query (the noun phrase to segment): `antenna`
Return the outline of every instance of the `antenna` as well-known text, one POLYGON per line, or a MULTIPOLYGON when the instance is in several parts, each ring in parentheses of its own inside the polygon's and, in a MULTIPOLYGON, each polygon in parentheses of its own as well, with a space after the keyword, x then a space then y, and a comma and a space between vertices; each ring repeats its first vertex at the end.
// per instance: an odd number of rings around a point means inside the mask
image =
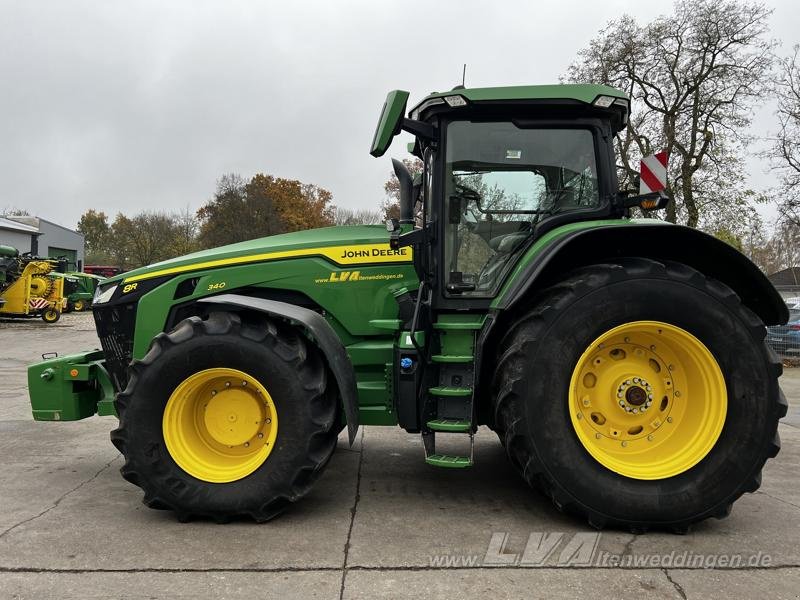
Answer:
POLYGON ((462 73, 462 87, 466 86, 465 85, 465 77, 467 65, 468 64, 464 63, 462 73))

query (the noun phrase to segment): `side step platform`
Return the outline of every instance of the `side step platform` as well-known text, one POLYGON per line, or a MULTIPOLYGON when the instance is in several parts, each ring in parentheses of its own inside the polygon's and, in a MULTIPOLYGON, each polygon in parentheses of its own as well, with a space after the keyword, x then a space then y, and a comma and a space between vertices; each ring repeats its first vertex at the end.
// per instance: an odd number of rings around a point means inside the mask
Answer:
POLYGON ((422 433, 422 438, 425 451, 425 462, 432 466, 444 468, 466 468, 472 466, 474 462, 474 434, 470 431, 468 431, 470 447, 468 456, 452 455, 442 454, 436 453, 435 444, 435 431, 422 433))

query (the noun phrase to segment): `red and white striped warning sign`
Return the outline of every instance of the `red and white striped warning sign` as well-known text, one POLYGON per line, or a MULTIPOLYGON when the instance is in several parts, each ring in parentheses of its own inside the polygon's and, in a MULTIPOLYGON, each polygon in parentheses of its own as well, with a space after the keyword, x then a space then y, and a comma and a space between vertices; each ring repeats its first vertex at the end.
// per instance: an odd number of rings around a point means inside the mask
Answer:
POLYGON ((667 167, 668 157, 666 152, 663 151, 658 153, 644 157, 641 161, 640 172, 640 194, 645 194, 659 191, 665 189, 667 181, 667 167))
POLYGON ((41 310, 48 307, 50 303, 47 299, 37 297, 29 299, 29 303, 32 310, 41 310))

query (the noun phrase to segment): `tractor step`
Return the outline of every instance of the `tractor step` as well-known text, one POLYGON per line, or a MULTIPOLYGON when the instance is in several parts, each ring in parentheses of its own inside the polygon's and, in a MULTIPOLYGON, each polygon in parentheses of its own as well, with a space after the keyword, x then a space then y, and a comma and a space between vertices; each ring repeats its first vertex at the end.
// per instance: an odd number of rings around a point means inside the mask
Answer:
POLYGON ((472 363, 475 358, 471 355, 451 355, 442 354, 438 355, 433 355, 431 358, 433 363, 472 363))
POLYGON ((441 386, 429 388, 429 394, 436 396, 472 396, 472 389, 467 387, 441 386))
POLYGON ((470 421, 466 420, 441 418, 439 419, 431 420, 427 422, 428 428, 433 431, 437 431, 455 433, 465 433, 471 431, 472 425, 470 421))
POLYGON ((447 468, 466 468, 472 466, 472 460, 470 457, 439 454, 435 454, 426 457, 425 460, 427 464, 438 467, 447 468))

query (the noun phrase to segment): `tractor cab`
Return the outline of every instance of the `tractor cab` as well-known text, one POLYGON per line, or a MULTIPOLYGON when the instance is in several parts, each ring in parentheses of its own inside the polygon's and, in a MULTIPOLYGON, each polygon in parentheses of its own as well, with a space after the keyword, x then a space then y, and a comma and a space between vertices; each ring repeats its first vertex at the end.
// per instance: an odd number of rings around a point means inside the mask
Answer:
POLYGON ((627 124, 629 101, 619 90, 599 85, 555 85, 472 89, 456 88, 450 92, 429 94, 405 116, 408 92, 391 91, 383 108, 370 153, 374 156, 384 155, 394 136, 404 129, 417 138, 410 149, 424 163, 421 184, 415 187, 403 163, 393 161, 401 186, 401 219, 390 225, 396 246, 415 245, 415 264, 421 280, 431 286, 433 307, 439 309, 486 309, 523 253, 549 230, 568 222, 623 216, 625 208, 620 203, 612 143, 613 135, 627 124), (423 207, 415 216, 414 205, 423 207))

